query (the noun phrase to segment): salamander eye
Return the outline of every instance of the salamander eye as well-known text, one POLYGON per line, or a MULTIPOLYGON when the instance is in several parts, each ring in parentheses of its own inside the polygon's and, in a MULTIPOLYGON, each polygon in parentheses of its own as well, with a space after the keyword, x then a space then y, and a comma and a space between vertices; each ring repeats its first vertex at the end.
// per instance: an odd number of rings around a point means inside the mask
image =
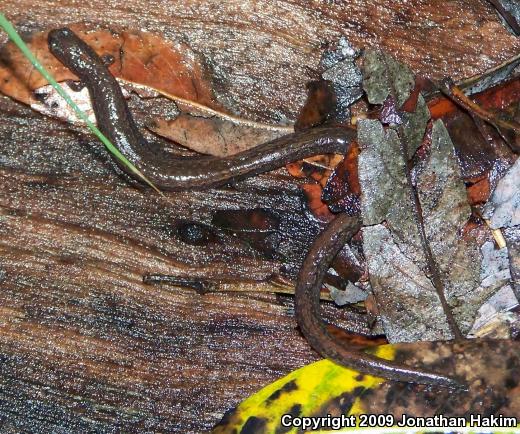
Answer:
POLYGON ((57 51, 63 48, 63 44, 66 39, 74 35, 74 34, 70 29, 66 28, 59 29, 55 29, 50 31, 48 37, 48 44, 52 52, 57 51))
POLYGON ((60 38, 68 37, 74 34, 71 29, 64 27, 66 28, 62 28, 54 30, 55 33, 57 37, 62 37, 60 38))
POLYGON ((48 45, 51 51, 51 52, 55 52, 59 45, 55 39, 51 37, 50 33, 49 35, 48 40, 48 45))

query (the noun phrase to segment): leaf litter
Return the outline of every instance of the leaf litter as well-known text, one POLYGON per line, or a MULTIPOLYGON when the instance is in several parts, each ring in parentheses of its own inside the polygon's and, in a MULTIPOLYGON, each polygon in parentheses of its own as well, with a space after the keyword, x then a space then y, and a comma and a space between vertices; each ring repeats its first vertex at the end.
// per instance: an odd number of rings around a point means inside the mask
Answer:
POLYGON ((441 286, 456 323, 465 336, 471 330, 477 314, 482 307, 501 287, 482 283, 483 275, 490 277, 489 262, 482 259, 481 243, 492 238, 483 226, 467 231, 472 214, 458 161, 449 133, 441 120, 434 121, 426 130, 430 117, 423 99, 419 96, 415 112, 404 112, 400 109, 410 96, 415 80, 411 71, 384 53, 375 50, 367 52, 364 61, 364 86, 370 103, 389 106, 387 111, 382 110, 380 116, 386 127, 378 120, 360 120, 358 124, 358 139, 361 149, 359 160, 359 176, 361 188, 361 211, 363 218, 363 245, 373 291, 376 297, 384 329, 390 342, 444 339, 452 337, 433 276, 437 272, 441 286), (411 172, 412 185, 407 181, 406 169, 426 138, 430 142, 411 172))
MULTIPOLYGON (((390 342, 408 341, 413 343, 387 346, 394 353, 387 358, 411 362, 421 360, 434 370, 445 370, 467 379, 471 393, 442 389, 431 392, 420 387, 386 380, 383 384, 362 385, 352 388, 352 381, 362 381, 372 378, 366 374, 343 380, 338 387, 301 392, 307 385, 304 379, 316 377, 308 374, 314 365, 295 371, 252 396, 231 412, 216 426, 214 432, 247 428, 256 433, 282 428, 277 424, 281 416, 298 408, 298 414, 318 416, 331 414, 386 413, 399 417, 403 414, 423 416, 440 413, 453 416, 489 410, 509 415, 518 414, 518 383, 510 380, 516 376, 517 341, 510 340, 517 320, 512 310, 519 303, 512 290, 511 277, 515 271, 511 258, 520 258, 520 230, 510 234, 506 228, 505 237, 516 241, 517 252, 512 254, 511 248, 497 248, 490 230, 469 203, 466 185, 469 178, 464 176, 460 163, 465 156, 464 150, 456 149, 442 120, 432 120, 422 96, 417 97, 413 110, 409 110, 409 96, 415 86, 409 71, 382 53, 369 53, 368 58, 375 58, 367 93, 380 81, 387 82, 386 90, 374 92, 376 99, 387 111, 381 110, 379 119, 358 120, 359 159, 356 172, 361 191, 360 207, 363 220, 363 249, 369 273, 371 288, 376 297, 386 336, 390 342), (490 337, 495 340, 469 340, 445 343, 452 335, 432 278, 432 260, 441 278, 442 286, 459 327, 468 337, 490 337), (309 395, 320 404, 309 405, 309 395), (384 69, 389 63, 392 67, 388 75, 384 69), (435 340, 439 342, 415 342, 418 340, 435 340)), ((480 171, 478 179, 496 185, 487 177, 497 176, 496 163, 505 156, 487 152, 481 158, 493 157, 493 162, 480 171)), ((362 298, 350 283, 346 292, 331 290, 338 302, 345 301, 353 303, 362 298)), ((331 379, 351 371, 334 365, 337 371, 331 372, 326 365, 319 369, 331 379)), ((516 192, 503 192, 503 202, 497 201, 497 207, 504 206, 516 192)), ((509 207, 504 221, 509 222, 514 218, 509 207)))

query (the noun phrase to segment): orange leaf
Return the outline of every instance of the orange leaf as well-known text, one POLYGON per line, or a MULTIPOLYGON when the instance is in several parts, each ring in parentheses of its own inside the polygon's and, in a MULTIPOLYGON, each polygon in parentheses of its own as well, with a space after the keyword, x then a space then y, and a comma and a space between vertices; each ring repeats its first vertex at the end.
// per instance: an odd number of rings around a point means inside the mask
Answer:
MULTIPOLYGON (((135 31, 125 31, 119 33, 108 30, 90 30, 85 25, 78 24, 68 26, 91 46, 101 56, 113 60, 109 70, 118 78, 143 85, 172 96, 222 111, 213 94, 212 85, 202 64, 188 46, 180 43, 174 44, 156 35, 135 31)), ((13 43, 9 42, 2 49, 0 64, 0 92, 27 104, 36 103, 33 91, 47 83, 34 69, 13 43)), ((40 62, 53 74, 57 81, 78 79, 50 53, 47 46, 48 30, 33 35, 28 45, 40 62)))

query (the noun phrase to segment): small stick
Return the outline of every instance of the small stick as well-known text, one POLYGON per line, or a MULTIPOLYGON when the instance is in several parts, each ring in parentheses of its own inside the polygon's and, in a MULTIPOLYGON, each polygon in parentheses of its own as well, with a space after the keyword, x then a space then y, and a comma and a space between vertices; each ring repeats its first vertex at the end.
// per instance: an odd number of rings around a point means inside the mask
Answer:
POLYGON ((439 87, 442 93, 456 104, 464 109, 494 126, 498 129, 503 128, 514 131, 516 134, 520 134, 520 124, 512 120, 506 120, 500 119, 494 114, 484 109, 473 101, 449 78, 447 78, 440 83, 439 87))

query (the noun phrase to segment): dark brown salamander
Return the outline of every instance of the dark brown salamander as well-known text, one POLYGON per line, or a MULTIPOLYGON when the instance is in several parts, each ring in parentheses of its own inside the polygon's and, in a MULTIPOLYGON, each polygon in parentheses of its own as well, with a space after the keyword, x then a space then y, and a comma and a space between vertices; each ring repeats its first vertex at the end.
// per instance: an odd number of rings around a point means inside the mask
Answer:
MULTIPOLYGON (((90 94, 99 129, 105 134, 115 147, 151 181, 157 186, 166 190, 186 190, 219 186, 231 181, 269 171, 283 166, 284 164, 314 155, 333 152, 344 153, 348 145, 357 133, 352 128, 318 128, 288 135, 232 156, 224 158, 205 156, 174 158, 147 141, 138 130, 117 82, 95 51, 66 27, 49 32, 48 41, 50 50, 61 62, 77 75, 86 86, 90 94)), ((119 166, 129 174, 134 176, 125 166, 119 166)))
MULTIPOLYGON (((348 128, 328 127, 318 128, 288 135, 227 158, 202 156, 193 158, 176 158, 161 153, 141 135, 126 104, 118 84, 98 55, 68 28, 50 31, 48 38, 50 50, 61 62, 77 75, 88 88, 99 128, 130 162, 140 169, 148 179, 161 188, 171 190, 182 190, 218 186, 230 181, 272 170, 290 162, 318 154, 337 152, 345 153, 347 146, 356 135, 355 130, 348 128)), ((319 293, 324 274, 334 256, 360 226, 359 219, 339 215, 315 242, 301 270, 296 293, 296 310, 299 324, 304 334, 314 348, 324 356, 344 365, 358 369, 363 372, 401 381, 447 386, 456 385, 455 381, 447 377, 409 368, 396 366, 392 363, 364 353, 350 352, 327 333, 319 313, 319 293)), ((124 166, 120 167, 133 176, 124 166)))
POLYGON ((335 362, 358 370, 365 373, 398 381, 454 387, 459 385, 456 381, 448 377, 433 373, 396 364, 360 351, 353 351, 347 348, 327 331, 326 325, 320 315, 320 292, 324 277, 332 261, 337 254, 350 239, 361 228, 361 219, 343 214, 339 214, 324 230, 316 239, 309 250, 301 269, 296 283, 295 302, 296 317, 301 330, 313 348, 325 357, 335 362))

